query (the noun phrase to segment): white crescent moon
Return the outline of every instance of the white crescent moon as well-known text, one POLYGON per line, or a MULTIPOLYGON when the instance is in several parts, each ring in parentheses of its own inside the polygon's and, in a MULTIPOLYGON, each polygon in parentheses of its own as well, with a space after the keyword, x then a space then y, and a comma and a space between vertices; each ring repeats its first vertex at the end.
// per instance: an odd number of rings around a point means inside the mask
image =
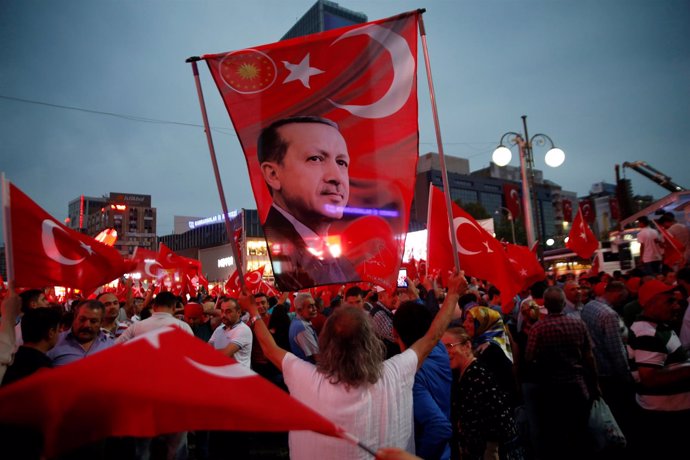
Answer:
POLYGON ((157 261, 153 260, 154 261, 145 261, 145 263, 144 270, 146 275, 156 278, 159 275, 151 273, 150 269, 152 265, 157 265, 161 267, 162 269, 162 265, 157 261))
POLYGON ((393 80, 390 87, 384 96, 374 103, 369 105, 341 105, 332 100, 328 99, 334 106, 345 110, 359 117, 373 119, 390 116, 404 106, 409 97, 413 85, 415 70, 415 61, 406 40, 398 34, 376 24, 352 30, 343 34, 331 44, 332 45, 343 39, 360 35, 367 35, 384 47, 391 56, 393 69, 393 80))
POLYGON ((78 259, 70 259, 61 254, 57 248, 54 236, 53 230, 57 229, 65 233, 68 233, 56 223, 48 218, 42 221, 42 242, 43 248, 47 256, 58 263, 69 266, 78 264, 83 261, 85 257, 78 259))
POLYGON ((245 277, 245 281, 252 284, 257 283, 261 280, 261 276, 260 276, 259 272, 252 272, 245 277))
MULTIPOLYGON (((458 217, 453 219, 453 226, 456 233, 456 238, 457 236, 457 232, 461 225, 469 225, 478 230, 476 226, 471 223, 467 218, 463 217, 458 217)), ((465 255, 475 255, 480 253, 483 251, 470 251, 463 247, 460 243, 459 238, 457 238, 457 242, 458 248, 458 252, 465 255)))
POLYGON ((212 366, 199 363, 186 356, 185 360, 194 367, 208 374, 223 378, 240 378, 253 377, 257 375, 250 369, 238 363, 219 366, 212 366))

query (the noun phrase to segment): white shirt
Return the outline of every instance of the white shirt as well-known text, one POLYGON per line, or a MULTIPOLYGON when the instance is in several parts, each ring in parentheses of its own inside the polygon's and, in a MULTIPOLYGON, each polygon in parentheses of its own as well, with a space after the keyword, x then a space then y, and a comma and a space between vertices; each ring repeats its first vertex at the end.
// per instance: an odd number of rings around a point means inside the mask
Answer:
POLYGON ((239 348, 233 357, 237 362, 249 368, 251 364, 251 356, 253 337, 251 330, 244 322, 240 321, 229 328, 222 324, 216 328, 208 342, 216 349, 221 351, 231 343, 237 345, 239 348))
POLYGON ((186 323, 176 318, 171 314, 167 312, 154 312, 151 317, 144 320, 133 323, 116 339, 115 344, 123 343, 131 339, 151 331, 168 326, 176 327, 193 336, 193 332, 190 326, 186 323))
MULTIPOLYGON (((376 450, 381 447, 398 447, 414 453, 412 389, 418 361, 416 354, 411 348, 383 362, 383 375, 376 384, 347 389, 344 384, 333 384, 310 363, 301 360, 291 353, 286 354, 282 364, 285 381, 292 396, 355 436, 364 444, 376 450)), ((290 431, 289 436, 290 458, 294 460, 325 458, 330 460, 371 459, 370 455, 360 448, 344 440, 307 431, 290 431)))
POLYGON ((660 239, 658 232, 652 228, 644 227, 638 232, 637 237, 638 242, 643 245, 643 252, 641 255, 641 259, 643 263, 658 261, 662 260, 662 254, 660 246, 657 243, 660 239))

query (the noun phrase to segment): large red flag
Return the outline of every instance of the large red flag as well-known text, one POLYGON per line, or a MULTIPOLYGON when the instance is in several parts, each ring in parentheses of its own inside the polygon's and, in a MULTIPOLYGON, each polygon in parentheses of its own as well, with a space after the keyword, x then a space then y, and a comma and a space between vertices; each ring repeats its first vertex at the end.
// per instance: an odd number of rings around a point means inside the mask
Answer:
POLYGON ((546 279, 546 274, 535 253, 527 247, 508 243, 505 246, 509 261, 513 264, 516 271, 519 276, 521 288, 526 289, 536 282, 546 279))
POLYGON ((583 210, 579 209, 575 218, 568 236, 568 240, 566 246, 584 259, 589 259, 599 247, 599 242, 594 234, 583 218, 583 210))
POLYGON ((134 252, 131 257, 131 260, 137 263, 136 269, 135 271, 141 274, 141 280, 157 280, 166 273, 162 271, 163 267, 158 260, 158 253, 141 247, 136 247, 134 252))
POLYGON ((653 221, 656 227, 659 231, 664 240, 664 246, 663 263, 669 267, 673 267, 677 264, 684 262, 684 258, 685 248, 678 239, 669 233, 667 229, 660 225, 655 221, 653 221))
POLYGON ((9 214, 9 221, 4 222, 8 230, 8 245, 11 258, 10 262, 16 287, 63 286, 77 288, 88 292, 131 271, 136 264, 123 258, 117 250, 103 244, 88 236, 70 229, 48 214, 12 183, 7 183, 9 214))
POLYGON ((504 196, 504 200, 507 208, 510 212, 513 220, 516 220, 522 218, 522 208, 521 204, 520 193, 518 185, 505 183, 503 186, 504 196))
MULTIPOLYGON (((512 264, 502 244, 490 234, 471 216, 452 202, 453 228, 456 233, 460 266, 466 275, 473 276, 491 282, 501 291, 502 303, 507 304, 520 290, 520 278, 512 264)), ((430 185, 428 220, 427 224, 428 238, 428 269, 432 271, 437 270, 446 273, 454 268, 454 262, 444 195, 442 191, 430 185)))
POLYGON ((92 355, 67 366, 45 370, 12 384, 0 388, 0 423, 29 426, 43 432, 45 453, 48 457, 108 436, 152 437, 159 434, 199 430, 277 431, 310 430, 332 436, 339 436, 343 433, 337 426, 245 367, 219 353, 207 344, 175 328, 168 327, 153 331, 136 339, 92 355), (180 389, 184 389, 184 397, 180 397, 180 389))
MULTIPOLYGON (((203 56, 219 89, 243 148, 260 219, 264 227, 277 284, 282 290, 298 290, 318 285, 360 281, 375 272, 367 281, 382 281, 394 286, 404 247, 414 189, 418 148, 416 73, 418 11, 390 18, 232 52, 203 56), (338 178, 326 178, 321 172, 287 173, 294 166, 289 160, 279 163, 265 158, 260 162, 257 152, 257 141, 263 130, 278 121, 299 116, 316 116, 336 122, 339 133, 337 155, 326 149, 308 149, 321 153, 312 156, 308 167, 322 168, 336 158, 330 173, 338 172, 338 178), (381 246, 388 248, 390 241, 395 251, 392 263, 384 255, 376 271, 370 262, 381 246), (290 179, 295 178, 311 191, 291 191, 290 179), (389 234, 384 242, 366 237, 370 231, 389 234), (366 225, 350 226, 367 217, 378 217, 382 222, 369 221, 366 225), (329 228, 313 228, 324 218, 331 223, 329 228), (344 227, 350 227, 349 243, 344 240, 344 227), (375 230, 373 223, 382 224, 383 230, 375 230), (296 200, 307 193, 311 199, 296 200), (361 238, 351 236, 353 232, 362 233, 361 238), (281 205, 282 215, 272 204, 281 205), (317 238, 309 237, 312 229, 317 238)), ((315 131, 331 131, 322 124, 294 137, 312 142, 315 131)))

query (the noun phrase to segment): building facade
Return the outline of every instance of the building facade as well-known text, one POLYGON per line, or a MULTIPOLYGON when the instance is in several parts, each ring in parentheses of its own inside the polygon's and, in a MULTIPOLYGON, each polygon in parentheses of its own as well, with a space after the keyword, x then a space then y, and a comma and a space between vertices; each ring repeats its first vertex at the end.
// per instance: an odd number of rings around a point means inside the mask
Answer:
POLYGON ((367 17, 364 13, 356 12, 340 6, 334 2, 326 0, 318 0, 290 29, 280 40, 284 40, 352 25, 359 24, 367 22, 367 17))

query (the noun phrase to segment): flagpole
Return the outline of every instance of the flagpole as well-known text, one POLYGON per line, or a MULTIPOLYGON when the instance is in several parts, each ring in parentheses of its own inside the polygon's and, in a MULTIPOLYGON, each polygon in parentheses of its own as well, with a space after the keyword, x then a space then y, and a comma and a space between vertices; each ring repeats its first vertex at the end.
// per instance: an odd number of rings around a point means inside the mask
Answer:
POLYGON ((244 271, 240 263, 239 252, 239 248, 237 248, 234 236, 234 226, 231 222, 220 175, 206 109, 201 85, 199 75, 197 63, 202 58, 194 56, 187 59, 186 62, 191 63, 200 105, 208 145, 219 195, 224 218, 227 237, 231 247, 233 257, 236 262, 235 265, 238 272, 239 283, 242 289, 246 289, 244 277, 244 271))
POLYGON ((354 435, 341 429, 339 433, 342 438, 347 441, 359 447, 374 457, 376 457, 376 452, 370 447, 364 444, 354 435))
MULTIPOLYGON (((425 29, 422 15, 425 10, 419 10, 419 25, 428 83, 437 143, 445 197, 449 226, 450 229, 454 229, 452 209, 452 201, 450 195, 450 189, 445 161, 439 121, 434 88, 430 65, 425 29)), ((453 249, 453 256, 456 269, 460 272, 460 265, 458 253, 458 248, 456 232, 450 230, 451 242, 453 249)))
POLYGON ((4 221, 3 230, 3 238, 5 242, 6 273, 8 285, 14 284, 13 257, 12 251, 11 228, 10 195, 9 197, 9 181, 6 180, 4 172, 0 174, 0 178, 2 189, 2 209, 4 221))

